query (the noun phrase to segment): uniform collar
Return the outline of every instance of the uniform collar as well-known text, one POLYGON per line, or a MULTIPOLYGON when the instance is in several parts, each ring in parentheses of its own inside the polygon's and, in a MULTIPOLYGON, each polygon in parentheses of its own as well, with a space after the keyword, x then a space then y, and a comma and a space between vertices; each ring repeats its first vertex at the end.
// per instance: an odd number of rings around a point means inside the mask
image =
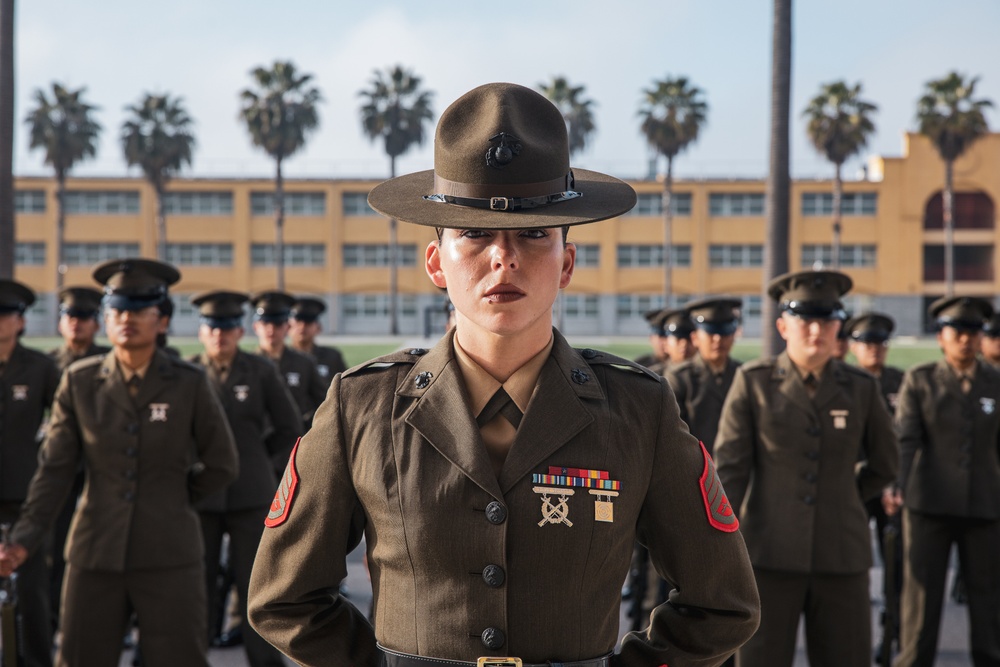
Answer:
POLYGON ((495 393, 502 386, 523 414, 526 411, 542 368, 551 353, 554 339, 550 338, 548 344, 538 353, 512 374, 505 383, 501 383, 478 364, 463 350, 456 335, 453 339, 453 346, 456 360, 469 395, 471 411, 473 415, 478 415, 495 393))

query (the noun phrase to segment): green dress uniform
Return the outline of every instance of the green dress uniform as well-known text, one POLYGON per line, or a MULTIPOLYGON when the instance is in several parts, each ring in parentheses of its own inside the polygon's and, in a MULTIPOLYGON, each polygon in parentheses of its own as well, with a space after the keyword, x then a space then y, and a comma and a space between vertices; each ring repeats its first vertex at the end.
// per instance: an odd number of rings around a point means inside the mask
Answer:
POLYGON ((319 374, 328 388, 333 378, 336 374, 347 370, 347 366, 340 351, 336 348, 323 346, 314 346, 309 355, 315 363, 319 374))
POLYGON ((815 665, 844 665, 870 662, 870 630, 867 571, 873 565, 865 501, 876 496, 895 479, 898 451, 891 421, 874 376, 831 358, 811 400, 798 370, 785 352, 774 359, 747 362, 738 369, 724 407, 714 450, 720 477, 738 514, 762 595, 762 625, 759 633, 738 652, 742 665, 791 665, 794 651, 794 636, 805 602, 794 597, 772 601, 773 616, 767 619, 769 590, 762 576, 809 575, 817 581, 812 589, 802 592, 807 599, 807 634, 810 640, 810 662, 815 665), (854 620, 865 628, 853 643, 837 643, 823 635, 854 620), (839 575, 863 575, 860 601, 852 606, 847 592, 838 585, 839 575))
POLYGON ((1000 664, 1000 533, 1000 412, 996 409, 1000 396, 1000 373, 989 364, 977 360, 970 391, 963 394, 959 378, 945 360, 912 367, 906 374, 899 396, 896 422, 902 453, 900 479, 904 500, 904 579, 902 597, 901 653, 896 665, 934 665, 951 545, 956 542, 967 592, 972 656, 974 664, 1000 664))
POLYGON ((55 363, 61 373, 73 363, 82 359, 105 354, 111 351, 110 347, 103 346, 92 343, 83 353, 76 353, 66 345, 52 350, 48 353, 55 363))
POLYGON ((480 656, 519 656, 525 663, 588 660, 612 653, 618 636, 620 593, 636 538, 648 546, 655 566, 672 585, 671 600, 654 611, 649 631, 627 635, 613 665, 717 665, 754 631, 757 600, 743 543, 714 475, 710 457, 686 431, 667 383, 630 362, 591 350, 574 351, 558 333, 500 474, 496 474, 482 441, 454 355, 452 331, 432 351, 412 350, 381 358, 337 376, 311 430, 296 447, 269 516, 251 580, 249 618, 259 632, 300 665, 380 665, 376 642, 389 651, 471 662, 480 656), (361 613, 335 591, 346 573, 345 557, 365 535, 374 593, 374 631, 361 613), (618 482, 616 490, 560 487, 581 470, 618 482))
MULTIPOLYGON (((0 368, 0 522, 14 523, 21 514, 21 506, 27 496, 28 484, 38 465, 39 433, 47 411, 50 407, 59 381, 59 369, 47 355, 24 347, 18 343, 14 347, 10 356, 0 368)), ((30 557, 18 571, 18 608, 22 624, 22 650, 26 667, 42 667, 51 665, 52 628, 51 623, 49 570, 46 564, 46 553, 40 552, 30 557)), ((47 532, 42 538, 45 543, 50 539, 47 532)))
POLYGON ((326 396, 326 389, 328 385, 322 378, 314 361, 307 356, 286 346, 283 350, 280 358, 276 360, 272 359, 261 349, 257 349, 257 354, 263 358, 271 360, 278 372, 280 378, 298 407, 303 424, 307 429, 312 422, 314 413, 326 396))
POLYGON ((670 368, 665 375, 677 398, 681 417, 689 427, 693 435, 701 440, 708 450, 712 453, 725 399, 740 363, 732 358, 728 359, 722 373, 714 373, 707 363, 700 355, 696 355, 693 359, 670 368))

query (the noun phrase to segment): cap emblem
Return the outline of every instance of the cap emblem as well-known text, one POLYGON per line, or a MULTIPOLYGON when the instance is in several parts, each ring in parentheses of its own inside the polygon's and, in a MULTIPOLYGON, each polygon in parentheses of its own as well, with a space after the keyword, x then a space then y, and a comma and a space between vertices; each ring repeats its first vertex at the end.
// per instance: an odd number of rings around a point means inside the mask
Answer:
POLYGON ((520 153, 522 146, 519 139, 513 135, 504 132, 500 132, 489 139, 492 145, 486 152, 486 161, 488 166, 499 169, 503 169, 520 153))

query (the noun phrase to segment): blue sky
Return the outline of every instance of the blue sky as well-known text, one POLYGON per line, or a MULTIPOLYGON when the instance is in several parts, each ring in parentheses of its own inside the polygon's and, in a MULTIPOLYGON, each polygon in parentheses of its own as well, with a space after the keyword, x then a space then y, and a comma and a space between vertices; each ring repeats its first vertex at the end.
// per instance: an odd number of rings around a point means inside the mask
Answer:
MULTIPOLYGON (((74 88, 84 86, 104 129, 97 158, 79 166, 73 174, 119 176, 128 174, 117 138, 126 107, 147 92, 180 95, 194 119, 198 144, 187 176, 271 176, 274 166, 262 152, 252 147, 238 116, 240 90, 250 84, 248 73, 254 66, 288 58, 313 76, 324 97, 320 127, 305 150, 286 162, 287 175, 317 177, 386 176, 389 162, 360 132, 358 91, 367 86, 373 71, 399 63, 414 70, 434 94, 436 116, 460 94, 484 82, 504 80, 534 86, 559 74, 582 86, 596 103, 597 136, 574 163, 627 178, 645 175, 650 154, 638 130, 637 112, 641 90, 665 75, 684 75, 703 90, 710 109, 702 138, 675 162, 679 177, 763 177, 767 167, 772 3, 768 0, 576 0, 512 0, 496 3, 425 0, 420 2, 284 0, 175 0, 165 3, 108 0, 72 4, 61 0, 18 0, 15 170, 18 175, 48 174, 40 152, 30 152, 24 122, 35 90, 57 81, 74 88)), ((864 154, 900 155, 904 131, 915 129, 914 108, 925 82, 954 70, 981 77, 977 92, 1000 105, 1000 45, 994 33, 1000 24, 1000 1, 986 0, 841 0, 835 3, 798 0, 793 15, 792 170, 800 177, 828 177, 833 169, 808 144, 800 112, 822 84, 838 79, 863 83, 865 97, 879 106, 876 133, 864 154)), ((430 142, 399 161, 400 174, 433 166, 430 142)), ((1000 112, 987 115, 992 128, 1000 131, 1000 112)), ((862 162, 855 160, 845 174, 853 177, 862 162)))

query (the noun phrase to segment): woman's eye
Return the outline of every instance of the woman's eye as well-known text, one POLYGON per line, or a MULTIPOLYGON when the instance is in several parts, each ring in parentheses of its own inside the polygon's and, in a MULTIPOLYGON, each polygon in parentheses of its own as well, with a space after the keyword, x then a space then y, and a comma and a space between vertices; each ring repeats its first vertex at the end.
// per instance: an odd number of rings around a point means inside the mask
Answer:
POLYGON ((547 231, 543 229, 531 229, 527 230, 523 230, 521 234, 524 237, 532 239, 539 239, 547 237, 548 235, 547 231))
POLYGON ((468 229, 470 230, 462 230, 459 235, 464 238, 476 239, 481 238, 487 237, 488 235, 486 231, 482 230, 468 229))

